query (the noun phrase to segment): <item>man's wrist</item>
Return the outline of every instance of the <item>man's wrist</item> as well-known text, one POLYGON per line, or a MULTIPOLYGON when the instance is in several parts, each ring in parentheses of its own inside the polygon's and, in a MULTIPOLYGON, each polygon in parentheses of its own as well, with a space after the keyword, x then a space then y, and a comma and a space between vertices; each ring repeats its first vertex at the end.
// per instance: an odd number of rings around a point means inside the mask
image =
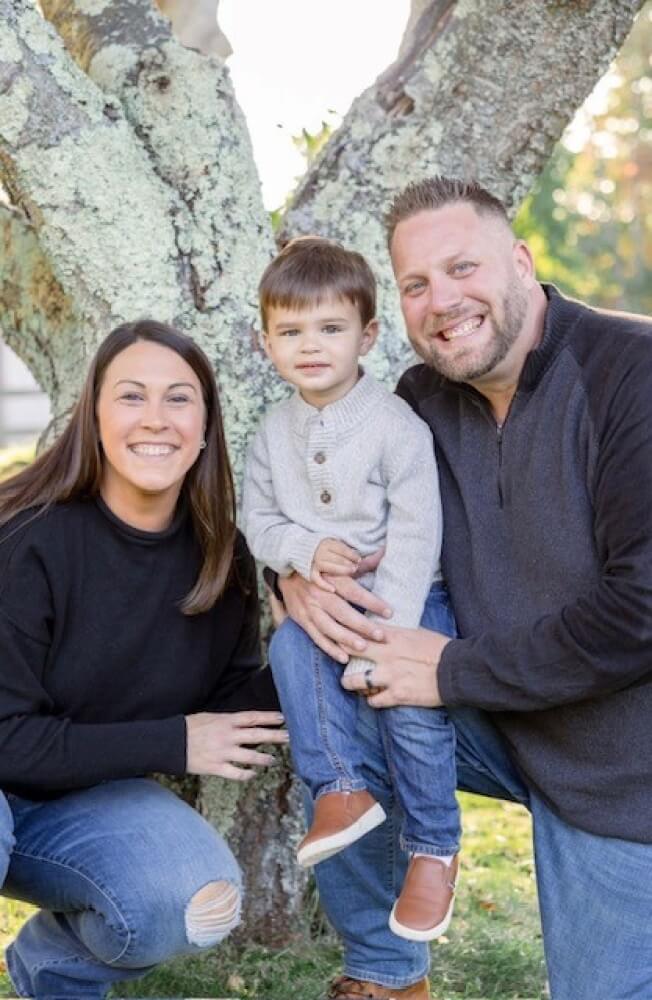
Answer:
POLYGON ((440 633, 436 633, 428 632, 425 638, 425 646, 422 644, 421 662, 434 669, 438 670, 444 651, 452 639, 440 633))

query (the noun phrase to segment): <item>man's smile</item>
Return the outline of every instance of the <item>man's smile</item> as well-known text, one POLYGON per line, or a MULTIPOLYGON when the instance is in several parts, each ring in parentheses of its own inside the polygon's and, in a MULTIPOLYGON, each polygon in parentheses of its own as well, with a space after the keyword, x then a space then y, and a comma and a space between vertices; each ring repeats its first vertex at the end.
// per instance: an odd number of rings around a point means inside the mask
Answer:
POLYGON ((480 315, 473 315, 457 322, 446 326, 440 326, 433 329, 431 335, 449 341, 460 339, 470 336, 478 330, 484 321, 484 316, 480 315))

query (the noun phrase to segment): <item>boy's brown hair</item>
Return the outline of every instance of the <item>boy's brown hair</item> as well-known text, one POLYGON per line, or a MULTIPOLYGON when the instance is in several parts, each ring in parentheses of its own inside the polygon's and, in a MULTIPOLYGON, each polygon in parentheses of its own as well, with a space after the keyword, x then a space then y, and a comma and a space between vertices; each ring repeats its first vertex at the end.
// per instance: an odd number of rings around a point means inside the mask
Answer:
POLYGON ((376 283, 373 273, 363 256, 355 251, 348 250, 335 241, 315 236, 302 236, 290 241, 264 271, 259 286, 260 310, 263 330, 267 332, 268 310, 274 307, 302 309, 319 304, 327 296, 349 300, 358 309, 363 328, 376 316, 376 283))

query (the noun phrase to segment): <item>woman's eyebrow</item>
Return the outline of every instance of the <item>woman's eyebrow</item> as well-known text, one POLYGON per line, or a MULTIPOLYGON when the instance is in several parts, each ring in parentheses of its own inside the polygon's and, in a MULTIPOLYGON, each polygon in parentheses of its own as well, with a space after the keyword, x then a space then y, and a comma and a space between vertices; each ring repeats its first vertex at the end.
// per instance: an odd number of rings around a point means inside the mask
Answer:
MULTIPOLYGON (((135 385, 143 389, 146 389, 146 384, 138 380, 125 378, 116 380, 115 386, 125 383, 135 385)), ((186 382, 176 382, 168 385, 167 389, 175 389, 181 387, 186 387, 197 393, 196 387, 192 383, 186 382)))
POLYGON ((168 387, 168 389, 173 389, 177 388, 184 387, 191 389, 192 391, 196 393, 196 387, 192 383, 186 382, 177 382, 171 383, 168 387))

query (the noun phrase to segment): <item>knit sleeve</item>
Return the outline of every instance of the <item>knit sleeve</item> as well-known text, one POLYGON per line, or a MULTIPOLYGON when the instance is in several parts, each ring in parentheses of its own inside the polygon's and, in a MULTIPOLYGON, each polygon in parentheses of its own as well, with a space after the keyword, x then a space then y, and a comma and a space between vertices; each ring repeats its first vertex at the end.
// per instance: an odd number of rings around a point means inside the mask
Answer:
MULTIPOLYGON (((425 423, 406 410, 399 421, 394 417, 391 431, 386 438, 383 460, 388 508, 385 553, 376 572, 373 588, 374 593, 388 603, 394 612, 388 624, 411 628, 419 625, 427 595, 435 576, 439 571, 442 536, 442 515, 437 469, 431 432, 425 423)), ((387 624, 387 619, 377 619, 387 624)))
MULTIPOLYGON (((419 625, 427 596, 435 576, 439 572, 442 535, 442 512, 433 442, 430 430, 420 419, 406 412, 404 420, 394 422, 394 435, 388 436, 384 461, 387 483, 388 515, 384 555, 375 574, 373 592, 389 604, 393 612, 392 618, 388 620, 372 614, 367 616, 386 625, 416 629, 419 625)), ((374 663, 361 657, 351 657, 346 669, 346 675, 361 673, 374 663)))
POLYGON ((67 790, 89 786, 105 780, 138 776, 150 771, 183 772, 185 768, 185 722, 182 716, 153 721, 139 721, 102 724, 78 724, 62 715, 45 689, 43 681, 48 668, 53 611, 46 574, 37 554, 28 546, 17 546, 13 551, 9 566, 5 565, 2 593, 0 597, 0 787, 20 790, 19 794, 41 796, 43 792, 67 790))
POLYGON ((264 563, 282 576, 287 577, 295 571, 309 579, 315 551, 327 534, 311 531, 292 521, 284 514, 278 503, 275 492, 272 471, 272 450, 267 438, 265 422, 256 435, 248 454, 245 471, 242 512, 242 523, 247 542, 255 558, 264 563))

